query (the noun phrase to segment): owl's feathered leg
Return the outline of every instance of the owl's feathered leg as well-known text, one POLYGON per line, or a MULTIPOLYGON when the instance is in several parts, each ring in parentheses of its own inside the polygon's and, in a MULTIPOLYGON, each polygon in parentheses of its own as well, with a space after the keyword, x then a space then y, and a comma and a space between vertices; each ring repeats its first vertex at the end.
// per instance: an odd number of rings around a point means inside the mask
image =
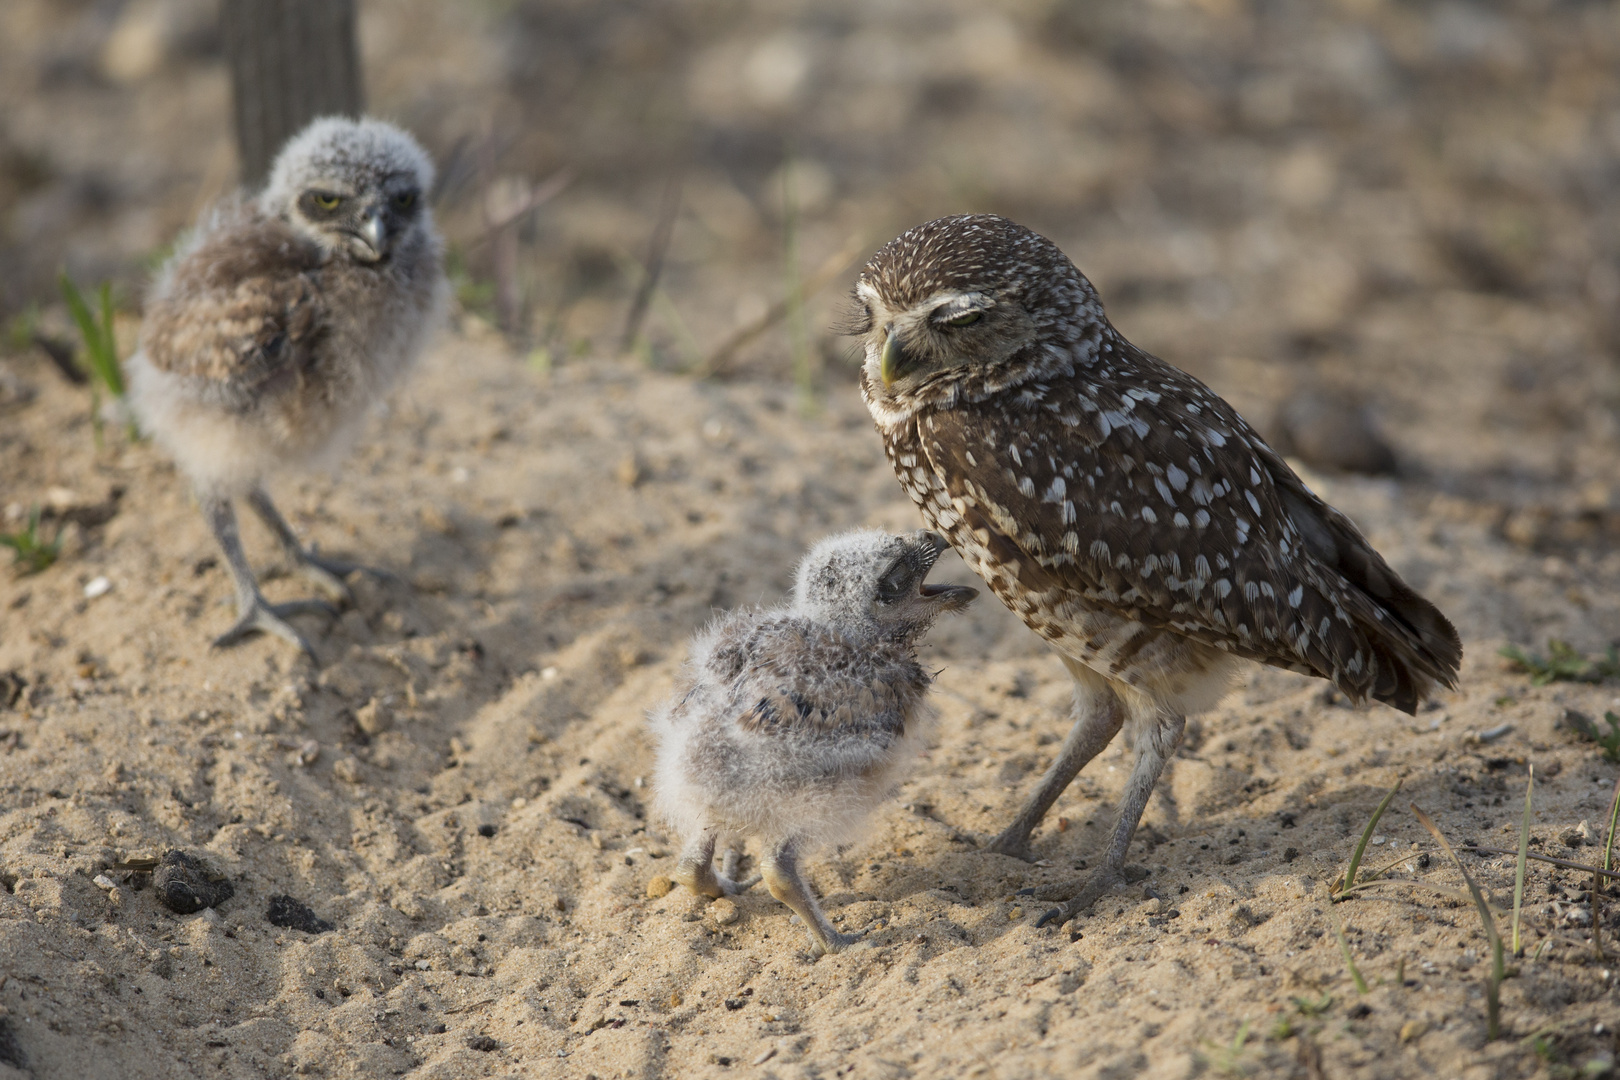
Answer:
POLYGON ((1112 887, 1125 881, 1124 862, 1131 842, 1150 797, 1165 766, 1180 744, 1185 728, 1185 718, 1179 714, 1161 713, 1138 738, 1137 759, 1121 802, 1119 819, 1101 865, 1090 877, 1081 891, 1065 903, 1045 913, 1036 923, 1037 927, 1053 922, 1060 925, 1089 908, 1112 887))
POLYGON ((353 603, 353 595, 344 578, 355 570, 369 570, 358 565, 319 557, 312 548, 305 548, 262 487, 256 487, 248 495, 248 504, 274 535, 287 558, 291 560, 298 572, 337 600, 346 604, 353 603))
POLYGON ((716 875, 712 865, 719 830, 705 827, 687 842, 671 875, 673 880, 686 886, 696 894, 713 898, 738 894, 745 891, 761 879, 757 876, 746 881, 735 881, 731 876, 735 871, 734 863, 728 861, 724 868, 728 872, 716 875))
POLYGON ((795 912, 804 923, 811 938, 813 954, 817 956, 838 951, 858 942, 862 935, 846 935, 835 930, 825 915, 803 877, 794 840, 790 839, 783 842, 765 856, 762 865, 762 875, 772 896, 795 912))
POLYGON ((1077 717, 1058 754, 1014 820, 986 846, 986 850, 1024 859, 1030 859, 1029 836, 1052 805, 1083 767, 1099 754, 1120 730, 1125 716, 1124 705, 1102 676, 1067 656, 1061 656, 1075 680, 1073 713, 1077 717))
POLYGON ((227 647, 256 632, 275 634, 296 645, 313 661, 317 660, 313 648, 301 634, 285 621, 286 617, 313 613, 335 618, 336 612, 330 605, 318 600, 298 601, 272 605, 265 601, 251 572, 241 545, 235 512, 228 498, 210 495, 198 496, 203 512, 225 557, 237 594, 238 622, 213 642, 215 647, 227 647))

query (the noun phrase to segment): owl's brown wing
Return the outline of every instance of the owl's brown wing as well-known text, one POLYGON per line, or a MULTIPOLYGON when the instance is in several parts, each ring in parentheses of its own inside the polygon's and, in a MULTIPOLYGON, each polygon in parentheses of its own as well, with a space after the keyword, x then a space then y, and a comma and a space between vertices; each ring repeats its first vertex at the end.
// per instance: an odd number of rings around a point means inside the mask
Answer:
MULTIPOLYGON (((1396 576, 1346 519, 1317 499, 1223 400, 1184 372, 1133 350, 1135 375, 1128 386, 1111 385, 1104 365, 949 409, 926 411, 916 421, 921 448, 965 526, 1046 612, 1071 603, 1103 608, 1241 656, 1330 678, 1356 700, 1370 696, 1410 711, 1432 681, 1453 685, 1461 650, 1448 622, 1396 576)), ((1018 612, 1040 630, 1034 609, 1018 612)))
MULTIPOLYGON (((745 730, 763 734, 789 736, 864 736, 878 741, 903 735, 910 710, 928 686, 929 678, 911 658, 881 645, 862 649, 834 631, 800 619, 782 618, 764 623, 735 645, 734 681, 743 711, 738 723, 745 730)), ((721 645, 714 658, 722 668, 728 664, 728 649, 721 645)))
POLYGON ((214 383, 221 398, 246 402, 275 379, 295 377, 308 366, 322 336, 326 313, 318 286, 319 252, 279 221, 248 218, 218 228, 175 266, 161 295, 148 307, 143 323, 141 347, 150 363, 161 370, 214 383))

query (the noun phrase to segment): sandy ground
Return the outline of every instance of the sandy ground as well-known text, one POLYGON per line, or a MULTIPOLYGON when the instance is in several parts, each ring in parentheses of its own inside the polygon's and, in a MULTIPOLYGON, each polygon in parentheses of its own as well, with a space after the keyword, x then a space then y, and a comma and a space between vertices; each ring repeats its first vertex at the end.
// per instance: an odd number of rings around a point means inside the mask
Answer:
MULTIPOLYGON (((1526 914, 1532 946, 1552 942, 1503 991, 1509 1038, 1486 1043, 1482 1007, 1485 943, 1472 909, 1405 890, 1338 908, 1371 993, 1356 994, 1328 926, 1325 893, 1383 790, 1405 780, 1371 861, 1400 849, 1418 879, 1457 885, 1404 805, 1414 799, 1454 838, 1510 845, 1528 762, 1538 768, 1536 836, 1555 855, 1568 828, 1601 819, 1617 770, 1554 728, 1565 707, 1601 715, 1614 687, 1528 684, 1492 655, 1515 627, 1587 642, 1620 635, 1611 605, 1619 559, 1570 564, 1516 550, 1451 502, 1383 481, 1315 479, 1463 629, 1468 652, 1462 689, 1416 717, 1346 708, 1303 677, 1261 670, 1199 726, 1152 805, 1132 857, 1152 873, 1064 929, 1033 926, 1042 906, 1017 890, 1071 879, 1097 848, 1128 761, 1110 752, 1083 774, 1038 836, 1036 866, 975 850, 1015 808, 1065 732, 1068 685, 1060 664, 993 602, 938 627, 926 654, 938 666, 939 741, 863 842, 815 862, 812 876, 844 927, 869 929, 868 944, 813 963, 786 912, 758 888, 721 911, 679 889, 650 899, 677 842, 647 817, 645 712, 669 691, 689 633, 721 608, 779 598, 805 541, 845 525, 915 526, 851 384, 805 417, 787 387, 698 383, 598 360, 535 375, 474 323, 436 351, 339 480, 290 479, 275 489, 297 525, 328 550, 394 570, 399 582, 356 578, 358 605, 316 636, 318 668, 265 638, 222 653, 206 643, 230 621, 228 582, 182 481, 150 444, 93 446, 83 400, 41 362, 12 364, 35 398, 9 414, 0 464, 19 488, 110 519, 70 529, 64 558, 43 574, 0 581, 0 664, 28 685, 0 722, 0 994, 6 1030, 31 1076, 929 1076, 1191 1076, 1207 1069, 1298 1076, 1523 1076, 1543 1065, 1523 1039, 1547 1031, 1559 1061, 1613 1054, 1614 972, 1592 957, 1572 875, 1533 869, 1526 914), (216 915, 174 916, 112 865, 172 848, 198 854, 237 886, 216 915), (334 928, 315 935, 267 923, 270 896, 298 898, 334 928), (1505 722, 1513 731, 1484 746, 1471 739, 1505 722), (86 600, 85 583, 100 576, 111 590, 86 600)), ((1511 891, 1511 867, 1467 857, 1490 889, 1511 891)))
MULTIPOLYGON (((1406 806, 1419 803, 1453 840, 1510 847, 1533 763, 1536 850, 1589 863, 1620 768, 1559 725, 1566 712, 1620 711, 1620 681, 1534 686, 1496 651, 1561 639, 1594 656, 1620 639, 1620 17, 1606 4, 1198 0, 826 0, 668 4, 650 0, 360 0, 360 33, 370 107, 418 132, 443 167, 438 211, 456 255, 459 319, 337 477, 285 477, 273 487, 286 513, 320 547, 397 575, 355 579, 358 604, 330 627, 311 620, 318 666, 265 639, 211 652, 231 616, 229 583, 184 483, 151 445, 93 439, 86 392, 66 384, 24 335, 0 338, 0 531, 42 506, 63 555, 37 576, 0 566, 0 1077, 906 1077, 1562 1077, 1613 1072, 1620 967, 1596 956, 1587 878, 1534 865, 1524 906, 1528 948, 1503 990, 1504 1037, 1485 1037, 1487 946, 1471 905, 1401 885, 1333 907, 1370 992, 1352 987, 1325 899, 1379 798, 1403 780, 1367 862, 1445 887, 1461 885, 1406 806), (709 351, 851 243, 866 252, 912 223, 962 209, 1004 212, 1054 237, 1092 278, 1127 336, 1209 381, 1269 433, 1314 395, 1373 418, 1396 462, 1381 478, 1303 469, 1460 628, 1467 652, 1461 688, 1417 716, 1349 709, 1315 682, 1258 670, 1189 733, 1130 857, 1149 874, 1067 927, 1034 927, 1044 905, 1019 891, 1074 881, 1098 850, 1129 761, 1111 751, 1080 776, 1036 838, 1036 865, 980 853, 1045 767, 1070 721, 1063 667, 993 600, 937 628, 925 650, 940 674, 938 741, 865 840, 810 867, 830 911, 869 943, 813 963, 786 912, 758 888, 727 907, 661 888, 675 842, 647 814, 645 713, 670 691, 690 633, 721 609, 779 599, 806 544, 846 525, 916 528, 830 330, 849 271, 735 356, 721 380, 692 377, 709 351), (499 269, 485 232, 486 197, 566 169, 574 182, 517 231, 509 333, 491 331, 499 269), (213 914, 172 915, 120 864, 173 849, 199 856, 236 887, 213 914), (685 178, 661 282, 633 359, 618 358, 623 322, 672 174, 685 178), (266 916, 287 895, 332 929, 277 927, 266 916)), ((8 0, 0 6, 0 320, 66 339, 55 274, 116 283, 128 340, 152 260, 236 176, 212 0, 8 0)), ((1509 861, 1463 856, 1502 907, 1511 902, 1509 861)), ((1620 948, 1620 889, 1599 912, 1610 957, 1620 948)))

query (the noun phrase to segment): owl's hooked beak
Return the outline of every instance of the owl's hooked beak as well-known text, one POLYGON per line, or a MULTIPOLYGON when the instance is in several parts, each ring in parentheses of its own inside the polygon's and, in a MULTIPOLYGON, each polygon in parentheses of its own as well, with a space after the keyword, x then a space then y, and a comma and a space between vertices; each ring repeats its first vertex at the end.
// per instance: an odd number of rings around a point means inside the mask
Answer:
POLYGON ((892 327, 888 332, 881 355, 880 366, 880 375, 885 387, 892 386, 895 382, 911 372, 917 365, 915 358, 905 350, 896 331, 892 327))
POLYGON ((370 250, 371 261, 376 261, 385 257, 389 252, 391 237, 381 208, 373 206, 366 209, 356 234, 370 250))

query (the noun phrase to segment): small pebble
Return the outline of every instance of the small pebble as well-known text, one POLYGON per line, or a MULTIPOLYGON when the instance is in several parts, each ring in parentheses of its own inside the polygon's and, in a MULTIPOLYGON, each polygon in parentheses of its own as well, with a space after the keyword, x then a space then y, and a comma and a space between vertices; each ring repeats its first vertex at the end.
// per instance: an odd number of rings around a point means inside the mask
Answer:
POLYGON ((374 698, 356 712, 355 717, 357 725, 364 734, 375 736, 389 730, 393 725, 393 714, 389 706, 378 699, 374 698))
POLYGON ((95 599, 109 592, 112 587, 111 581, 105 576, 97 576, 86 583, 83 590, 84 596, 88 599, 95 599))
POLYGON ((270 897, 265 918, 274 926, 290 928, 313 934, 317 934, 335 929, 333 924, 317 917, 307 905, 292 897, 283 893, 270 897))
POLYGON ((152 875, 152 885, 159 901, 166 908, 182 915, 191 914, 224 902, 234 896, 234 885, 223 875, 213 872, 201 861, 186 853, 172 849, 165 853, 152 875))
POLYGON ((712 902, 709 906, 709 913, 716 925, 730 925, 738 921, 739 913, 734 902, 726 898, 721 898, 712 902))
POLYGON ((1429 1025, 1427 1021, 1413 1019, 1403 1024, 1399 1032, 1399 1040, 1403 1043, 1409 1043, 1419 1038, 1429 1030, 1429 1025))

